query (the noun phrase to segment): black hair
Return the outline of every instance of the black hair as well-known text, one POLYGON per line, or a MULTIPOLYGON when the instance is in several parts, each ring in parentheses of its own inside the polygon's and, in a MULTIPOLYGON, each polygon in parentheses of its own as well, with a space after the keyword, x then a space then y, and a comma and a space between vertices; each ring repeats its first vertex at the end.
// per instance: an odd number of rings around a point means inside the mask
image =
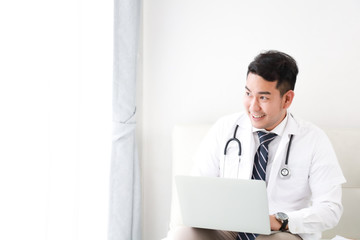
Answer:
POLYGON ((247 75, 250 73, 256 74, 260 76, 266 80, 272 82, 277 81, 276 87, 280 92, 282 97, 286 92, 295 88, 296 78, 298 73, 298 69, 296 61, 289 55, 275 50, 271 50, 259 54, 255 58, 249 65, 247 75))

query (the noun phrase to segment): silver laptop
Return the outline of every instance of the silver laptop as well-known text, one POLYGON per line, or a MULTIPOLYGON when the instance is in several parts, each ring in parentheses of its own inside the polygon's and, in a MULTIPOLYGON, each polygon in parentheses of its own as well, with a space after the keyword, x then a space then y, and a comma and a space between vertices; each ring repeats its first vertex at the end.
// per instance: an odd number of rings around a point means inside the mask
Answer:
POLYGON ((266 186, 265 181, 253 180, 230 179, 224 178, 184 176, 175 176, 175 181, 178 193, 180 207, 183 223, 186 226, 201 228, 221 230, 262 234, 268 235, 271 232, 270 227, 269 213, 266 186))

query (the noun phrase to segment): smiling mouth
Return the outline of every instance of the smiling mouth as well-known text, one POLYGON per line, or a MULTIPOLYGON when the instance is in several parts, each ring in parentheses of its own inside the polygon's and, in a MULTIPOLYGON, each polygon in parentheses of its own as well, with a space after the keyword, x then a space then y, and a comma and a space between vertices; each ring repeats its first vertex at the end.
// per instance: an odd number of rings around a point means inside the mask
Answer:
POLYGON ((252 118, 256 119, 260 119, 264 117, 265 115, 266 114, 259 115, 251 114, 252 118))

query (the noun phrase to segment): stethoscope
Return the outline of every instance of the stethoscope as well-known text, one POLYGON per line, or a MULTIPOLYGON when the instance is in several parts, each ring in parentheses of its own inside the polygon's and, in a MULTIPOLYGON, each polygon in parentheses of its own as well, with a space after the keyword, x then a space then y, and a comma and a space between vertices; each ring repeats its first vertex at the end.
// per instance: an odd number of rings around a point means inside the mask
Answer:
MULTIPOLYGON (((239 167, 241 159, 241 143, 237 137, 236 136, 239 125, 236 125, 233 137, 228 140, 225 145, 224 152, 223 172, 223 177, 225 173, 225 165, 226 157, 228 146, 233 141, 237 143, 239 151, 238 152, 239 159, 238 163, 237 174, 238 176, 239 171, 239 167)), ((280 177, 285 179, 289 178, 291 174, 290 170, 288 166, 289 161, 289 154, 292 141, 293 137, 293 134, 291 134, 286 154, 285 163, 285 165, 280 169, 279 173, 280 177)))

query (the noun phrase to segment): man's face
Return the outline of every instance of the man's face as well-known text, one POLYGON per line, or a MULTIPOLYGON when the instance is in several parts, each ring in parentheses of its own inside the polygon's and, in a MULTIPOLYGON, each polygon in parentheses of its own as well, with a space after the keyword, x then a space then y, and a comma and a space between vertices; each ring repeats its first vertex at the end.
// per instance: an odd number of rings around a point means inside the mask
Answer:
POLYGON ((249 72, 247 79, 245 88, 244 105, 252 124, 255 128, 264 129, 270 131, 273 129, 285 118, 287 109, 290 105, 294 96, 294 92, 290 90, 281 97, 280 92, 276 87, 277 81, 273 82, 267 81, 260 76, 249 72))

